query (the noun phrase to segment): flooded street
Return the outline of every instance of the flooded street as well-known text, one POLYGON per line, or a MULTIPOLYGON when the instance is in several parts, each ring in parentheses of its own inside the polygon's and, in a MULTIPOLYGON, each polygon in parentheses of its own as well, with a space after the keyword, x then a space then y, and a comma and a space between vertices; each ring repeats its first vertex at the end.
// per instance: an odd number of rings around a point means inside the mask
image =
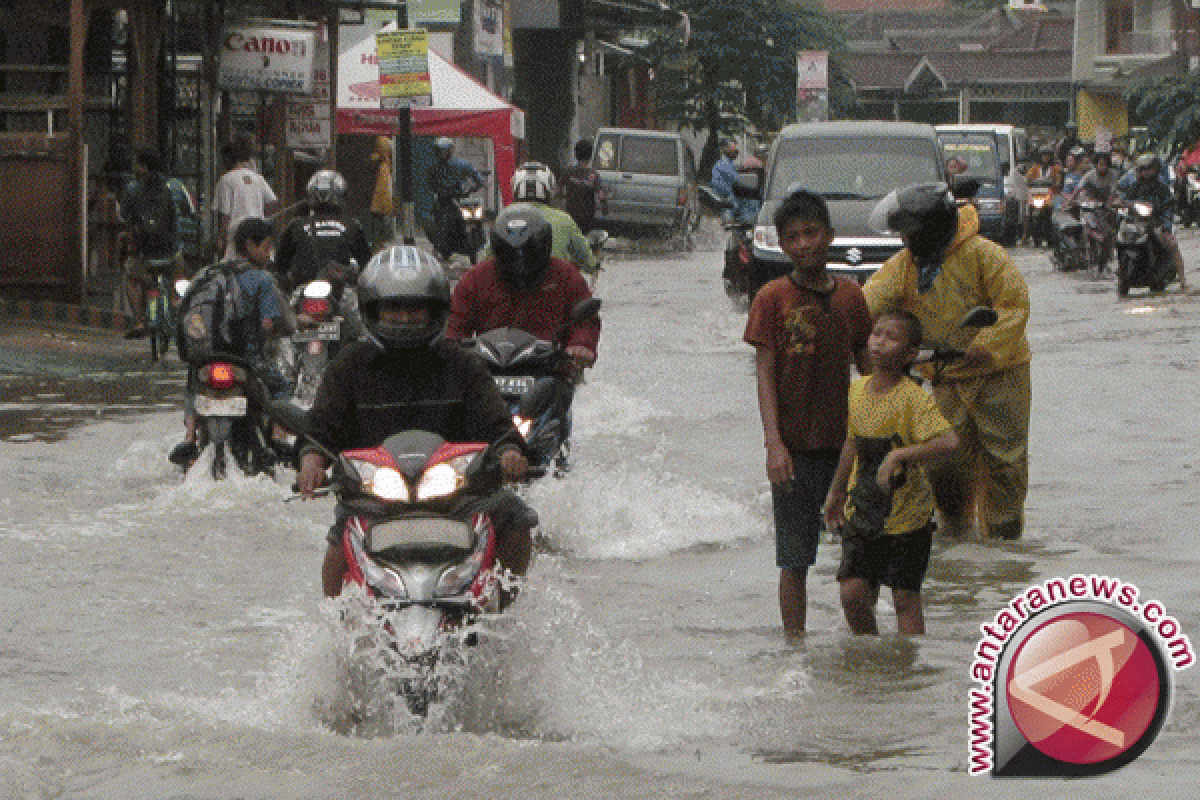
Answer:
MULTIPOLYGON (((1082 781, 1002 781, 967 776, 967 693, 979 626, 1028 585, 1076 573, 1118 576, 1160 602, 1200 644, 1200 554, 1193 537, 1200 514, 1195 418, 1200 297, 1138 295, 1118 304, 1112 283, 1053 273, 1043 251, 1013 250, 1031 288, 1034 398, 1027 534, 1020 543, 936 542, 925 592, 928 636, 900 639, 889 602, 881 601, 881 639, 849 636, 837 597, 838 544, 824 541, 809 581, 809 635, 799 647, 785 646, 779 626, 770 507, 750 348, 740 341, 746 314, 722 293, 718 252, 615 255, 596 289, 605 302, 600 360, 576 398, 573 472, 532 486, 528 496, 541 515, 543 546, 519 603, 484 638, 449 730, 364 737, 336 733, 343 697, 337 659, 347 640, 337 604, 320 600, 318 572, 333 501, 287 502, 291 474, 213 482, 202 469, 183 479, 165 457, 180 435, 181 372, 106 353, 103 345, 24 339, 53 333, 7 330, 0 348, 0 557, 6 565, 0 650, 0 798, 632 797, 871 797, 1188 796, 1200 775, 1198 672, 1177 672, 1175 701, 1166 727, 1144 756, 1110 776, 1082 781)), ((1200 264, 1196 234, 1183 233, 1185 258, 1200 264)))

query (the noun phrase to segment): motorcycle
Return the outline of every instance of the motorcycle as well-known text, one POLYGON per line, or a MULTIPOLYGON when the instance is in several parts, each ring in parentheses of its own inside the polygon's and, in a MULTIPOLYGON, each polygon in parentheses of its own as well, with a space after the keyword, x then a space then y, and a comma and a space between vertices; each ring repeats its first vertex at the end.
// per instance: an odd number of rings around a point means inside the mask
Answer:
POLYGON ((570 441, 570 411, 576 380, 565 371, 570 361, 565 351, 567 338, 572 328, 598 315, 602 302, 597 297, 581 301, 553 341, 541 340, 524 330, 506 327, 492 330, 463 341, 463 345, 482 357, 513 416, 515 425, 524 439, 531 465, 540 468, 553 467, 555 476, 560 477, 569 469, 570 441))
POLYGON ((1085 197, 1078 202, 1082 230, 1082 241, 1084 253, 1084 263, 1091 275, 1098 277, 1106 272, 1107 264, 1112 252, 1112 227, 1109 221, 1109 211, 1103 202, 1085 197))
POLYGON ((303 410, 311 409, 317 387, 327 365, 338 353, 342 345, 354 340, 360 332, 355 322, 357 312, 351 307, 354 293, 344 290, 340 300, 334 297, 335 289, 330 281, 318 278, 300 287, 293 293, 292 304, 296 319, 296 330, 281 342, 280 353, 281 370, 291 378, 293 403, 303 410))
POLYGON ((1155 292, 1163 291, 1168 284, 1177 277, 1173 262, 1157 243, 1152 233, 1154 225, 1154 207, 1149 203, 1136 202, 1119 208, 1116 240, 1117 260, 1117 297, 1127 297, 1130 288, 1146 287, 1155 292))
POLYGON ((214 449, 210 472, 215 480, 223 480, 227 474, 229 457, 248 476, 263 473, 273 474, 275 465, 288 462, 289 457, 272 438, 270 421, 263 412, 261 404, 266 392, 263 382, 249 361, 229 355, 218 355, 192 364, 192 379, 195 383, 194 401, 200 445, 214 449))
POLYGON ((1036 181, 1028 185, 1028 191, 1026 217, 1028 228, 1027 238, 1037 247, 1052 244, 1054 231, 1051 219, 1053 211, 1053 202, 1054 198, 1052 184, 1048 181, 1036 181))
POLYGON ((443 262, 448 262, 454 254, 462 254, 473 263, 486 242, 486 215, 482 199, 470 196, 484 187, 471 181, 464 181, 455 193, 439 195, 435 201, 433 216, 434 236, 429 237, 435 244, 436 253, 443 262))
POLYGON ((1186 171, 1182 188, 1184 194, 1180 208, 1180 222, 1185 227, 1189 227, 1194 224, 1200 222, 1200 166, 1189 166, 1186 171))
POLYGON ((722 227, 730 233, 725 244, 722 278, 726 294, 731 297, 745 296, 750 294, 748 276, 753 260, 752 244, 753 240, 754 220, 746 215, 736 215, 724 212, 732 212, 737 207, 733 199, 720 196, 710 186, 700 186, 699 190, 701 198, 707 206, 723 212, 722 227))
MULTIPOLYGON (((496 532, 488 503, 505 482, 495 453, 501 443, 450 443, 430 431, 410 430, 391 435, 379 446, 334 454, 309 438, 333 465, 329 486, 316 492, 320 497, 333 493, 345 515, 340 539, 347 565, 346 582, 362 588, 360 605, 347 610, 345 620, 355 622, 357 654, 367 659, 371 692, 402 699, 408 713, 423 720, 452 699, 458 681, 466 672, 469 647, 477 641, 473 625, 482 615, 499 612, 505 587, 496 559, 496 532)), ((306 431, 305 413, 288 404, 268 403, 272 416, 286 427, 306 431)))
POLYGON ((1053 212, 1052 221, 1055 233, 1054 238, 1054 247, 1051 253, 1051 258, 1056 269, 1063 272, 1072 272, 1086 267, 1083 239, 1083 224, 1075 208, 1071 209, 1060 209, 1053 212))

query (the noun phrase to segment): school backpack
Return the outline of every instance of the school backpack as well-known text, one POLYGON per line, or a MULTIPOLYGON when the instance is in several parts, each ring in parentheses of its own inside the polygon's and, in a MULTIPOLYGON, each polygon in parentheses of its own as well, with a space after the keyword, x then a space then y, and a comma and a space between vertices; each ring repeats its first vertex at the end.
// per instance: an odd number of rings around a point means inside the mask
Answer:
POLYGON ((176 233, 175 228, 176 223, 174 199, 166 183, 161 181, 145 185, 132 195, 126 215, 132 234, 143 255, 149 257, 166 257, 174 254, 176 233))
POLYGON ((244 349, 239 322, 252 312, 250 301, 236 278, 237 264, 227 262, 207 266, 196 274, 181 302, 177 337, 178 351, 182 359, 193 362, 219 354, 239 355, 244 349))

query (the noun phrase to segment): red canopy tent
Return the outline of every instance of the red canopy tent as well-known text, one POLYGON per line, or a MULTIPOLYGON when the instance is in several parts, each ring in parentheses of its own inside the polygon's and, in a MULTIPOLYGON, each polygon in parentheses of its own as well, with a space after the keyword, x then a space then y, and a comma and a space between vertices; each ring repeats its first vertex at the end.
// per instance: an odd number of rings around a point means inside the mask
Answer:
MULTIPOLYGON (((517 140, 524 138, 524 116, 522 111, 493 93, 469 75, 431 50, 428 59, 433 101, 431 107, 419 107, 412 110, 413 135, 489 138, 493 144, 494 174, 505 204, 511 202, 511 179, 516 167, 517 140)), ((340 54, 338 64, 338 100, 336 112, 336 133, 387 136, 396 134, 397 112, 379 109, 379 76, 374 37, 368 37, 340 54)))

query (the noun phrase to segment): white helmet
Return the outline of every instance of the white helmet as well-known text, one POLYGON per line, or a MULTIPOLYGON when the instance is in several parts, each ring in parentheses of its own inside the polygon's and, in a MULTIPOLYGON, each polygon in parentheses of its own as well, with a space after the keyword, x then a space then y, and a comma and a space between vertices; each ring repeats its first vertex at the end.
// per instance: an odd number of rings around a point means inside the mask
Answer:
POLYGON ((520 166, 514 174, 512 181, 512 191, 514 200, 523 201, 548 202, 554 196, 556 183, 553 173, 546 165, 538 162, 526 162, 520 166))

